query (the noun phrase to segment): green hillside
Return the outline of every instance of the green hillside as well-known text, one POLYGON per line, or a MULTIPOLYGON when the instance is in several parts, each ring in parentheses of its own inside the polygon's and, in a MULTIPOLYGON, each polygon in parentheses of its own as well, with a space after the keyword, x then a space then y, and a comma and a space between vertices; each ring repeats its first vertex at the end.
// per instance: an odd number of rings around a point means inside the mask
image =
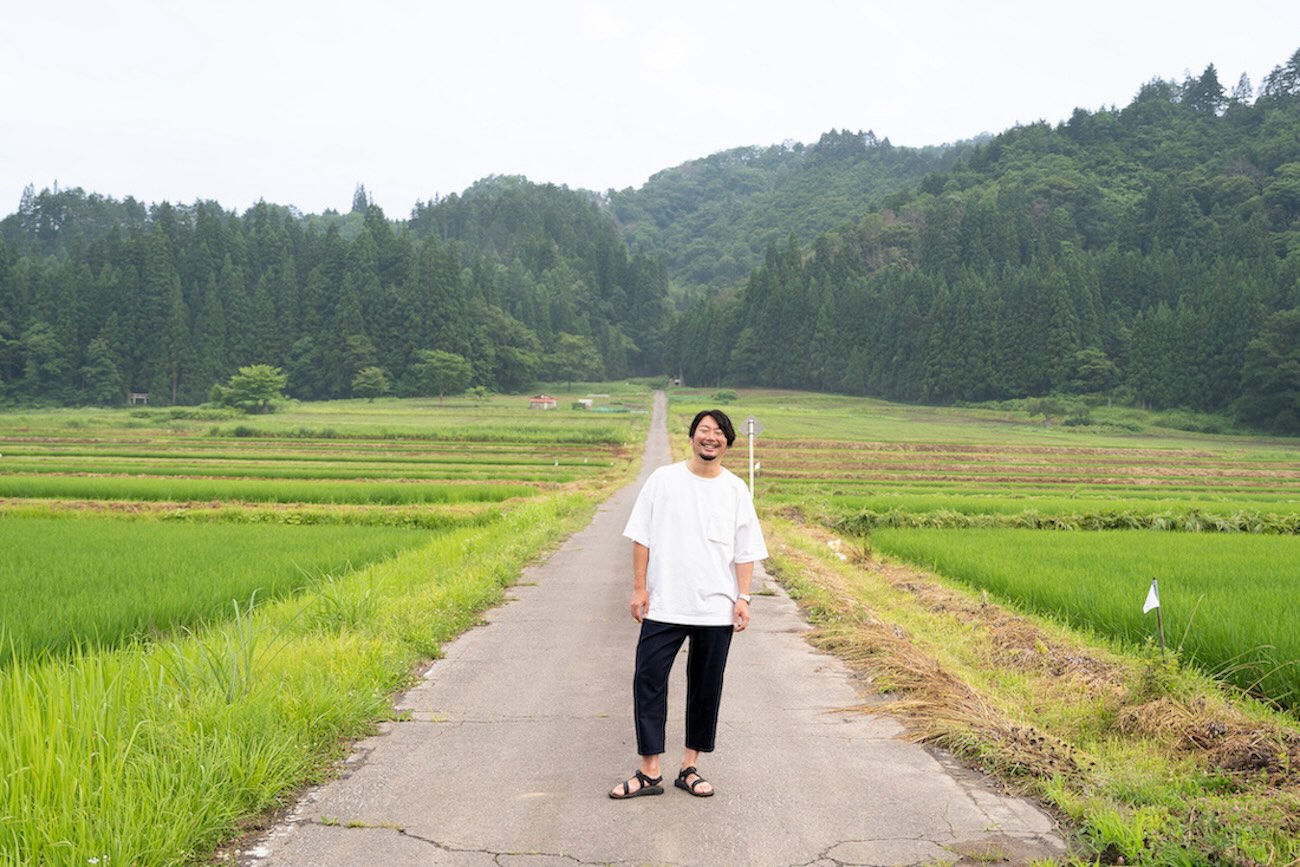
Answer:
POLYGON ((1183 82, 1151 81, 1123 110, 1083 111, 1057 126, 1039 123, 1005 131, 944 172, 930 174, 917 186, 892 194, 856 222, 801 245, 796 236, 769 245, 764 263, 736 292, 700 298, 680 321, 668 354, 687 381, 813 388, 937 404, 1075 394, 1147 405, 1236 413, 1245 421, 1283 432, 1300 432, 1300 57, 1299 52, 1271 73, 1252 102, 1245 87, 1226 95, 1212 66, 1183 82))
POLYGON ((806 242, 822 233, 859 219, 865 211, 879 207, 887 194, 918 184, 928 173, 948 169, 975 146, 972 142, 916 149, 896 146, 869 133, 827 132, 813 146, 794 143, 764 148, 735 148, 656 173, 642 188, 609 192, 609 202, 631 248, 662 259, 674 284, 685 289, 720 289, 738 282, 762 261, 767 244, 791 234, 806 242))

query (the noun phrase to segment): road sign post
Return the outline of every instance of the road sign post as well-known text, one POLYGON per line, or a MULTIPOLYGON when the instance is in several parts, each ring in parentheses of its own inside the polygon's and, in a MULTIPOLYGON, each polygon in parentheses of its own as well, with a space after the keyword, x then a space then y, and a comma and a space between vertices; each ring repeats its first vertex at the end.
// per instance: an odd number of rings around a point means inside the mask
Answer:
POLYGON ((763 428, 761 424, 756 417, 752 415, 746 418, 745 422, 747 433, 749 457, 749 486, 752 496, 754 492, 754 473, 755 469, 754 454, 754 443, 757 436, 762 432, 763 428))

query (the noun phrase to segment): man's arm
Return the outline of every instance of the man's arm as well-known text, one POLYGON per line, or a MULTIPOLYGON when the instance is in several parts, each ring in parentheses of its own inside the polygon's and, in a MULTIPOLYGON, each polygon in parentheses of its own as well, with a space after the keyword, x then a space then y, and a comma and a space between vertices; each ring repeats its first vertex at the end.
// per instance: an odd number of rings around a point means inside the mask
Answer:
MULTIPOLYGON (((750 595, 754 566, 753 562, 735 564, 738 593, 745 597, 750 595)), ((742 631, 747 627, 750 617, 750 608, 749 601, 744 598, 737 598, 734 608, 734 628, 736 632, 742 631)))
POLYGON ((638 542, 633 542, 632 560, 633 564, 633 589, 630 604, 630 609, 633 617, 638 623, 642 622, 648 612, 649 599, 647 585, 647 578, 648 564, 650 551, 648 547, 638 542))

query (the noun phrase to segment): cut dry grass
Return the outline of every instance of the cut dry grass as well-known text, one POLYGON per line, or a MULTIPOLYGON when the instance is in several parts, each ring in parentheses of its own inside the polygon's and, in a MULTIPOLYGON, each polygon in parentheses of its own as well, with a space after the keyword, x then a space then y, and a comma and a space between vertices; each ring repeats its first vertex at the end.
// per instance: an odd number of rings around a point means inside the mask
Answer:
POLYGON ((1294 865, 1300 858, 1300 725, 1154 652, 1133 654, 1051 622, 1016 613, 913 568, 883 560, 868 549, 835 539, 821 527, 774 515, 765 517, 774 545, 769 565, 814 621, 813 643, 843 658, 875 696, 856 710, 895 714, 908 721, 913 739, 945 748, 1052 809, 1073 834, 1080 863, 1294 865))

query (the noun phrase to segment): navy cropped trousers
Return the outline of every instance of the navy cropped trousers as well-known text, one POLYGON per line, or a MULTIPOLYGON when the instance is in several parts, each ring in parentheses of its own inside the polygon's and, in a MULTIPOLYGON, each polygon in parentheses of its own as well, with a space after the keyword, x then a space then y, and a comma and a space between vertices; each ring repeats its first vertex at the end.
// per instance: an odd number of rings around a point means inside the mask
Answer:
POLYGON ((673 624, 644 620, 637 646, 634 679, 634 712, 638 754, 645 756, 662 754, 665 750, 665 735, 669 677, 673 663, 684 642, 689 639, 686 674, 685 747, 707 753, 714 749, 725 667, 733 632, 733 626, 697 626, 673 624))

